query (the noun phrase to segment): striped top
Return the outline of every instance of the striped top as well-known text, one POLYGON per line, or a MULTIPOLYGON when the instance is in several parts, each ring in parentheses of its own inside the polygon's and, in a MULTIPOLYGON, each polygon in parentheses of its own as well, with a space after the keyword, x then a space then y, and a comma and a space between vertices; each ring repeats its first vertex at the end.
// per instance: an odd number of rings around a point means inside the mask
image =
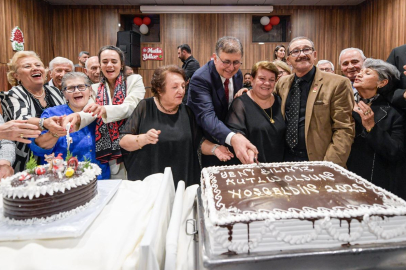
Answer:
MULTIPOLYGON (((42 108, 39 103, 22 85, 12 87, 8 92, 0 92, 1 106, 2 106, 4 121, 15 120, 27 120, 33 117, 40 117, 40 116, 45 108, 42 108)), ((30 148, 25 144, 20 142, 16 142, 16 160, 13 167, 16 172, 24 171, 26 162, 28 161, 31 153, 30 148)), ((48 107, 56 106, 66 104, 65 98, 60 90, 54 87, 48 86, 44 86, 45 92, 45 100, 47 101, 48 107)))

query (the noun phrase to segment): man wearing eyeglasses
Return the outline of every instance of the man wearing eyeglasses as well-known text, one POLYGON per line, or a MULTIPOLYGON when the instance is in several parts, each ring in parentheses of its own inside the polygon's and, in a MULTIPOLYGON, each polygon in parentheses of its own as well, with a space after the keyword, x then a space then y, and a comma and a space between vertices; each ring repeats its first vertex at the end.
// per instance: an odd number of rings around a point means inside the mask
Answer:
POLYGON ((281 109, 286 122, 287 128, 285 138, 286 149, 285 154, 285 161, 330 161, 345 167, 354 137, 354 122, 352 116, 352 111, 354 104, 354 100, 349 80, 341 76, 320 71, 314 65, 317 54, 314 48, 314 43, 306 37, 297 37, 292 40, 288 47, 288 59, 294 69, 294 74, 280 78, 276 86, 276 92, 282 99, 281 109))
MULTIPOLYGON (((243 78, 242 73, 239 69, 242 63, 243 49, 241 42, 236 37, 226 37, 219 38, 216 44, 216 50, 212 57, 213 59, 196 71, 191 80, 189 86, 189 94, 187 104, 193 111, 197 120, 198 125, 202 128, 205 138, 216 144, 222 145, 226 144, 233 147, 236 155, 243 164, 253 163, 253 156, 257 154, 257 149, 243 135, 234 133, 223 123, 227 114, 235 93, 242 88, 243 82, 243 78), (249 155, 247 150, 251 150, 249 155)), ((208 156, 202 155, 202 162, 203 167, 221 165, 221 162, 214 156, 208 156)), ((213 151, 219 146, 215 145, 213 151)))
POLYGON ((319 60, 316 66, 317 67, 322 71, 327 72, 329 72, 335 74, 334 70, 334 66, 333 63, 327 60, 319 60))

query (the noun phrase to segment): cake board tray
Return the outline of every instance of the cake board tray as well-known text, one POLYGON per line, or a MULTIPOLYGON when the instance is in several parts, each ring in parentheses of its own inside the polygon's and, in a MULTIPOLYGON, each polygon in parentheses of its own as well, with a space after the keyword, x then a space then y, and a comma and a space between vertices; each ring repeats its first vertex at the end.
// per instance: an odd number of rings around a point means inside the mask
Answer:
POLYGON ((238 270, 247 269, 254 270, 275 269, 279 270, 290 269, 298 269, 302 270, 311 269, 322 269, 335 270, 354 269, 395 270, 406 269, 406 242, 401 242, 385 244, 355 245, 349 247, 345 247, 326 249, 312 249, 296 251, 279 251, 231 255, 218 255, 210 254, 210 244, 204 222, 204 211, 201 196, 201 187, 197 191, 196 210, 197 232, 198 236, 195 245, 195 258, 197 265, 197 269, 204 270, 208 269, 223 270, 238 270))
POLYGON ((3 208, 2 197, 0 197, 0 241, 11 241, 22 240, 43 239, 77 237, 81 236, 93 222, 117 191, 122 180, 98 180, 98 190, 99 194, 95 202, 90 205, 87 208, 80 212, 62 219, 47 223, 27 225, 13 225, 7 223, 3 215, 3 208))

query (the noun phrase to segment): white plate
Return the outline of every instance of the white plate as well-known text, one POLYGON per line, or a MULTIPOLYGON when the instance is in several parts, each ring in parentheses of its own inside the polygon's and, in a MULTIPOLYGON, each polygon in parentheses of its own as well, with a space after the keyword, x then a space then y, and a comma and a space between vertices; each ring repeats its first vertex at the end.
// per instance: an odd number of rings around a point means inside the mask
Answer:
POLYGON ((98 186, 99 196, 97 200, 86 209, 74 215, 50 223, 29 225, 11 225, 6 222, 3 213, 3 206, 2 199, 0 196, 0 241, 21 240, 42 239, 57 238, 78 237, 82 235, 100 213, 116 192, 122 180, 98 180, 98 186))

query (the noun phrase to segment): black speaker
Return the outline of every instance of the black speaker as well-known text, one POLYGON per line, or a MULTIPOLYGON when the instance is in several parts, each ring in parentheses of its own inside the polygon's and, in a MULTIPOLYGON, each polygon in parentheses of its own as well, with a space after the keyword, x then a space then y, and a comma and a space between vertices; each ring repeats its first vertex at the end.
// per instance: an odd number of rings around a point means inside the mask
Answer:
POLYGON ((141 36, 140 34, 133 31, 121 31, 117 32, 117 42, 116 46, 118 47, 124 52, 125 56, 125 64, 126 66, 135 67, 141 67, 141 36))

